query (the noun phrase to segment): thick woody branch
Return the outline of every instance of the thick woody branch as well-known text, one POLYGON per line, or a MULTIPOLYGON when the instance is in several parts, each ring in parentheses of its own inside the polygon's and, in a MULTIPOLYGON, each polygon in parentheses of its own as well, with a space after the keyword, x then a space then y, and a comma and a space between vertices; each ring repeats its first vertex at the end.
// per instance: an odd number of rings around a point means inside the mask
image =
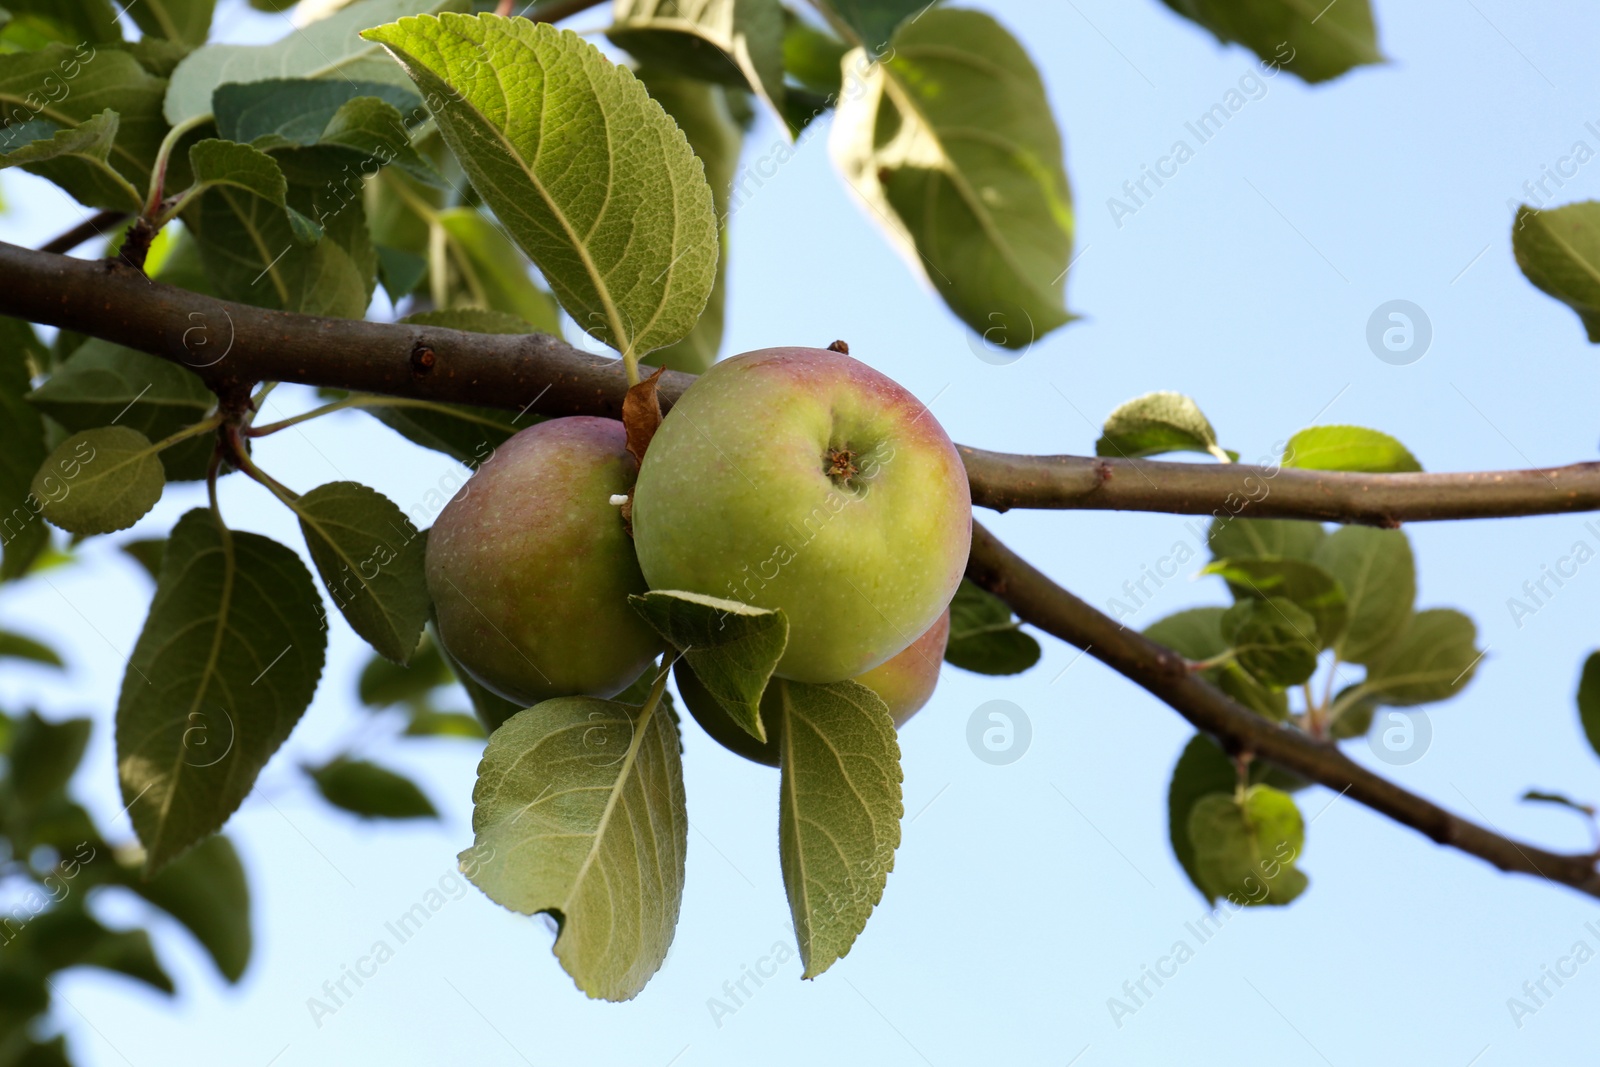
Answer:
MULTIPOLYGON (((0 313, 104 338, 186 365, 220 392, 261 381, 281 381, 511 409, 545 415, 594 414, 619 416, 627 382, 620 361, 588 353, 546 335, 511 336, 478 334, 433 327, 334 319, 265 310, 163 285, 115 262, 85 261, 0 243, 0 313)), ((976 505, 992 508, 1093 509, 1294 518, 1389 526, 1409 521, 1520 516, 1600 509, 1600 463, 1587 463, 1540 470, 1433 474, 1357 474, 1270 467, 1007 454, 962 447, 976 505)), ((694 378, 668 371, 660 383, 660 401, 668 408, 694 378)))
POLYGON ((1438 842, 1483 859, 1500 870, 1533 875, 1600 898, 1600 879, 1593 856, 1560 854, 1515 841, 1464 819, 1358 765, 1331 744, 1313 739, 1298 729, 1270 721, 1246 709, 1191 671, 1182 657, 1123 626, 1059 586, 1015 554, 983 527, 974 523, 972 551, 967 574, 974 581, 1008 602, 1020 618, 1095 657, 1169 704, 1198 729, 1216 736, 1229 751, 1250 753, 1336 791, 1438 842))

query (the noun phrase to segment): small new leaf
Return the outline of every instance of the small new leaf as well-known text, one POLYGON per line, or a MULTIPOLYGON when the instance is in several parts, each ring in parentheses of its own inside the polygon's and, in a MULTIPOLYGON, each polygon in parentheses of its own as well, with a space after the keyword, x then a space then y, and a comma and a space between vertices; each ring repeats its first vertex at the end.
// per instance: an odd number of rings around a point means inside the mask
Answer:
POLYGON ((1102 437, 1096 442, 1096 455, 1133 458, 1173 452, 1195 452, 1211 454, 1225 463, 1232 459, 1219 445, 1213 427, 1191 398, 1175 392, 1153 392, 1119 405, 1105 420, 1102 437))
POLYGON ((1198 880, 1210 898, 1225 897, 1239 906, 1285 905, 1305 890, 1309 879, 1295 866, 1304 849, 1304 824, 1300 813, 1291 796, 1269 786, 1253 785, 1240 796, 1235 792, 1220 792, 1201 797, 1191 808, 1188 825, 1198 880))
POLYGON ((1476 628, 1472 619, 1459 611, 1448 609, 1432 609, 1414 614, 1406 627, 1391 640, 1381 656, 1368 665, 1368 674, 1360 690, 1381 705, 1409 706, 1445 700, 1459 692, 1470 680, 1483 653, 1476 648, 1476 628))
POLYGON ((1291 600, 1279 596, 1263 600, 1242 600, 1226 611, 1221 620, 1222 635, 1234 650, 1239 666, 1267 686, 1280 688, 1305 683, 1316 670, 1318 655, 1316 620, 1291 600))
POLYGON ((1583 323, 1590 343, 1600 343, 1600 201, 1586 201, 1549 209, 1535 209, 1524 205, 1518 209, 1513 228, 1512 242, 1515 258, 1524 275, 1539 289, 1572 308, 1583 323))
POLYGON ((353 629, 379 652, 397 663, 406 663, 417 648, 430 608, 424 571, 425 537, 413 526, 399 507, 375 490, 355 482, 343 481, 322 485, 292 502, 312 557, 332 599, 353 629))
POLYGON ((635 997, 666 957, 681 906, 688 826, 678 735, 673 717, 656 703, 640 708, 586 696, 551 699, 514 715, 489 736, 473 794, 475 845, 459 854, 462 872, 491 898, 515 912, 552 914, 560 930, 553 950, 578 987, 591 997, 617 1001, 635 997))
POLYGON ((363 818, 372 819, 438 818, 438 811, 420 788, 408 778, 370 762, 340 758, 316 769, 307 769, 319 792, 330 804, 363 818))
POLYGON ((1283 558, 1229 559, 1217 559, 1200 572, 1224 577, 1236 599, 1266 600, 1276 597, 1286 598, 1308 612, 1316 622, 1316 634, 1319 647, 1329 647, 1345 629, 1347 618, 1346 595, 1338 581, 1320 567, 1300 560, 1283 558))
POLYGON ((779 735, 780 783, 780 858, 805 978, 817 977, 849 951, 881 897, 900 839, 902 814, 900 754, 892 718, 885 703, 865 686, 849 681, 819 686, 782 680, 776 682, 781 708, 779 735))
POLYGON ((1400 530, 1383 530, 1362 526, 1343 526, 1319 542, 1311 561, 1336 579, 1346 594, 1348 623, 1333 646, 1343 661, 1366 664, 1380 656, 1411 618, 1416 590, 1415 565, 1407 536, 1400 530))
POLYGON ((681 591, 651 591, 628 599, 660 635, 682 652, 699 681, 739 726, 760 742, 768 741, 760 712, 761 698, 788 641, 788 623, 782 612, 757 608, 742 603, 681 591))
POLYGON ((1396 438, 1378 431, 1354 426, 1334 425, 1312 427, 1298 432, 1289 439, 1283 453, 1282 466, 1302 469, 1380 473, 1401 473, 1422 471, 1421 463, 1396 438))
POLYGON ((165 474, 157 451, 143 434, 128 427, 111 426, 75 433, 53 451, 35 476, 32 488, 34 496, 43 502, 43 514, 51 523, 80 536, 109 533, 132 526, 159 501, 165 486, 165 474))
POLYGON ((950 605, 950 633, 944 656, 945 661, 966 670, 989 675, 1010 675, 1026 671, 1039 661, 1041 650, 1037 640, 1020 629, 1021 624, 1013 615, 1007 604, 967 579, 963 579, 950 605))

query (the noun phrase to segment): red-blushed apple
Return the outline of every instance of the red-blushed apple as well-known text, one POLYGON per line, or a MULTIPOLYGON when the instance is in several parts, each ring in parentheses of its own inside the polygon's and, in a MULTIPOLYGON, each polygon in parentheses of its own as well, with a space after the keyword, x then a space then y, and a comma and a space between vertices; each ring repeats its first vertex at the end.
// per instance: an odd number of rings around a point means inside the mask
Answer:
POLYGON ((636 475, 636 463, 626 449, 623 424, 606 418, 572 417, 538 423, 504 441, 441 512, 429 535, 426 559, 427 584, 434 603, 440 640, 452 658, 479 683, 524 707, 555 696, 585 695, 609 698, 626 688, 664 647, 661 640, 628 603, 627 597, 647 589, 621 516, 610 496, 627 492, 636 475))
POLYGON ((920 401, 892 380, 849 356, 822 349, 776 348, 747 353, 716 364, 684 393, 655 432, 641 467, 631 512, 639 562, 651 589, 688 591, 785 611, 791 632, 776 674, 799 681, 827 682, 856 677, 895 655, 928 629, 950 602, 965 567, 970 546, 971 506, 966 471, 950 439, 920 401))
POLYGON ((947 608, 932 627, 910 645, 890 659, 854 679, 876 692, 888 705, 896 727, 900 727, 929 701, 936 687, 950 631, 950 614, 947 608))
MULTIPOLYGON (((950 615, 947 609, 928 631, 894 657, 854 679, 877 693, 887 704, 896 727, 901 727, 929 701, 936 687, 949 633, 950 615)), ((761 715, 769 740, 763 744, 732 720, 705 688, 684 660, 679 661, 674 673, 681 698, 698 723, 720 744, 751 760, 771 766, 779 765, 777 732, 781 715, 781 706, 776 697, 777 681, 771 682, 761 702, 761 715)))

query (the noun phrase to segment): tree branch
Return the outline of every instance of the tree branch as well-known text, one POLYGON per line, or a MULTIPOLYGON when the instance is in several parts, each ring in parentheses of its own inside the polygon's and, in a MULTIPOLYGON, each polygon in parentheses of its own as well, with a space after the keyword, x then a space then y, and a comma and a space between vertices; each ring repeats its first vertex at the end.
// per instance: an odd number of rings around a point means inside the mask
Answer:
MULTIPOLYGON (((0 243, 0 314, 70 329, 157 355, 190 368, 221 396, 235 396, 259 381, 280 381, 536 412, 543 415, 596 414, 619 417, 627 383, 620 361, 583 352, 554 337, 475 334, 435 327, 324 318, 254 308, 156 283, 121 262, 79 260, 0 243)), ((1266 468, 1003 455, 963 447, 976 502, 991 507, 1087 507, 1304 518, 1369 522, 1544 513, 1600 507, 1600 470, 1590 464, 1550 471, 1449 475, 1345 475, 1266 468), (1250 502, 1245 510, 1228 493, 1250 502)), ((1055 584, 976 524, 969 575, 1012 605, 1022 619, 1088 652, 1153 693, 1235 751, 1247 751, 1336 790, 1407 826, 1506 870, 1536 875, 1600 897, 1592 856, 1558 854, 1517 843, 1454 815, 1355 764, 1334 747, 1257 716, 1189 672, 1182 658, 1123 627, 1055 584)), ((659 395, 667 408, 695 378, 670 371, 661 376, 659 395)))
MULTIPOLYGON (((73 330, 138 349, 186 365, 215 389, 279 381, 534 412, 543 415, 598 414, 619 417, 627 384, 621 361, 582 351, 548 335, 485 335, 432 327, 325 318, 265 310, 155 283, 118 263, 80 260, 0 243, 0 314, 73 330)), ((962 446, 975 504, 1001 511, 1013 508, 1128 510, 1184 514, 1304 519, 1389 526, 1408 521, 1524 516, 1600 509, 1600 462, 1524 471, 1398 474, 1358 474, 1257 466, 1005 454, 962 446)), ((659 394, 664 410, 692 383, 694 376, 668 371, 661 379, 659 394)))
POLYGON ((1217 736, 1231 753, 1248 752, 1336 791, 1438 842, 1475 856, 1504 871, 1530 874, 1600 898, 1600 880, 1593 855, 1559 854, 1516 841, 1461 818, 1353 762, 1335 746, 1251 712, 1189 670, 1184 658, 1127 628, 1060 587, 1001 543, 993 534, 975 522, 968 577, 1007 602, 1023 620, 1092 655, 1174 708, 1198 729, 1217 736))
POLYGON ((40 252, 63 254, 71 251, 97 236, 109 236, 106 231, 112 230, 127 218, 127 212, 114 210, 102 210, 81 223, 50 241, 41 248, 40 252))
POLYGON ((1027 456, 960 447, 973 484, 974 503, 1002 512, 1011 508, 1123 510, 1261 518, 1287 518, 1394 527, 1404 522, 1520 516, 1600 510, 1600 463, 1592 462, 1540 469, 1450 473, 1371 474, 1218 463, 1190 463, 1069 456, 1027 456))

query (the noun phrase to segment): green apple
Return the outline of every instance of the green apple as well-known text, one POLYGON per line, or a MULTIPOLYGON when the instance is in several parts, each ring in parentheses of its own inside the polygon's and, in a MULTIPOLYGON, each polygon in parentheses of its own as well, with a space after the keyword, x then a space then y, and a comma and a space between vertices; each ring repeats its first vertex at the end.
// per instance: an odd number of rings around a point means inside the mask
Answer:
POLYGON ((441 512, 429 535, 426 559, 427 584, 435 607, 439 638, 452 659, 483 686, 523 706, 564 695, 615 696, 640 675, 664 645, 626 599, 647 589, 613 494, 626 494, 636 477, 637 464, 626 449, 623 424, 605 418, 573 417, 539 423, 504 441, 441 512))
MULTIPOLYGON (((947 609, 923 635, 889 660, 854 679, 877 693, 887 704, 896 727, 901 727, 930 700, 936 686, 949 633, 950 615, 947 609)), ((777 696, 779 681, 771 682, 761 702, 761 716, 769 741, 760 742, 732 720, 702 684, 685 661, 680 659, 674 671, 680 697, 698 722, 712 738, 741 756, 771 766, 779 765, 777 732, 781 721, 781 704, 777 696)))
POLYGON ((966 471, 948 436, 920 402, 901 386, 857 360, 827 349, 777 348, 743 354, 715 365, 689 388, 664 419, 650 444, 639 474, 632 513, 638 559, 651 589, 688 591, 785 611, 790 628, 789 642, 777 669, 778 676, 811 683, 854 678, 894 656, 930 627, 949 603, 965 568, 970 545, 971 509, 966 471))

